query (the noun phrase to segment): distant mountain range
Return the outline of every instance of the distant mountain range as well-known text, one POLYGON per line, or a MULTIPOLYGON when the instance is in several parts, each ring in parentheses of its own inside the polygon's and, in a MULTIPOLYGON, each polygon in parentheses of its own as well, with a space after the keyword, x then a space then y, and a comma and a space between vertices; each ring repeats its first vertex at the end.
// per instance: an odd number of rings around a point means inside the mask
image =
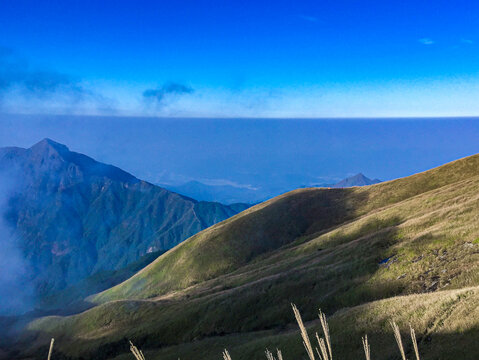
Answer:
MULTIPOLYGON (((179 186, 161 185, 170 190, 186 196, 205 201, 215 201, 228 204, 235 203, 247 203, 254 204, 266 200, 271 197, 276 196, 288 190, 278 190, 276 194, 272 191, 266 191, 260 188, 232 186, 233 185, 208 185, 198 181, 190 181, 179 186)), ((375 184, 382 181, 378 179, 370 179, 361 173, 344 179, 337 183, 328 184, 328 183, 297 187, 333 187, 338 188, 345 187, 362 186, 375 184)))
POLYGON ((43 298, 79 282, 97 273, 122 269, 150 253, 168 250, 194 234, 245 209, 249 205, 237 204, 229 206, 213 202, 197 201, 141 180, 116 167, 98 162, 89 157, 69 150, 66 146, 48 139, 45 139, 28 149, 14 147, 0 148, 0 172, 2 176, 0 183, 6 203, 3 213, 4 222, 9 230, 9 239, 16 239, 28 266, 28 281, 34 284, 34 291, 43 298))
POLYGON ((165 185, 161 185, 169 190, 186 196, 205 201, 213 201, 227 204, 238 203, 249 203, 253 204, 263 200, 265 200, 265 194, 257 189, 249 187, 239 187, 231 185, 210 185, 194 180, 177 186, 165 185))

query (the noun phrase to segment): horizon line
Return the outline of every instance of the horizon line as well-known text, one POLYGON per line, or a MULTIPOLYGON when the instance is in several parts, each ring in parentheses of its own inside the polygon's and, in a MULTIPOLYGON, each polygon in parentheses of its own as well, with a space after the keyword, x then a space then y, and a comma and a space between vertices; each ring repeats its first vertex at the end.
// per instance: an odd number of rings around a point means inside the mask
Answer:
POLYGON ((479 114, 475 115, 461 115, 453 116, 449 115, 439 116, 350 116, 329 116, 307 117, 302 116, 292 117, 286 117, 250 116, 164 116, 144 115, 96 114, 79 114, 57 113, 24 113, 0 112, 0 116, 16 116, 33 117, 38 116, 61 117, 70 117, 109 118, 140 118, 144 119, 173 120, 231 120, 316 120, 411 120, 415 119, 420 120, 426 120, 479 119, 479 114))

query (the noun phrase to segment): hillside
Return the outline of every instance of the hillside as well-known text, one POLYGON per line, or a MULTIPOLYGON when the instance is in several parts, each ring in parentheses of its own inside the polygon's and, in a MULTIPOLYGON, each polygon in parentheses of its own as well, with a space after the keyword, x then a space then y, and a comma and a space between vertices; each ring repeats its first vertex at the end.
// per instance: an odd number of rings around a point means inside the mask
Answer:
MULTIPOLYGON (((34 283, 34 291, 42 298, 100 272, 119 270, 126 267, 148 253, 167 250, 199 231, 236 214, 241 208, 226 206, 218 203, 198 202, 138 179, 132 175, 116 167, 100 163, 87 156, 71 151, 64 145, 45 139, 28 149, 18 148, 0 148, 0 166, 2 193, 7 200, 2 212, 6 225, 13 234, 10 238, 17 242, 16 246, 21 249, 27 271, 25 282, 34 283)), ((96 284, 93 289, 105 288, 96 284)))
POLYGON ((234 359, 249 359, 262 357, 264 348, 282 347, 286 359, 304 356, 290 307, 291 302, 297 303, 307 321, 316 319, 318 306, 330 317, 333 340, 341 358, 356 358, 361 348, 360 335, 369 332, 374 359, 389 359, 394 342, 386 321, 396 318, 405 332, 409 321, 416 327, 425 358, 452 358, 448 354, 466 354, 460 359, 475 359, 479 353, 475 338, 479 327, 477 287, 479 283, 479 223, 477 219, 479 208, 479 155, 474 155, 416 175, 371 186, 340 189, 303 189, 294 191, 253 207, 221 223, 204 230, 166 253, 128 280, 87 300, 99 305, 81 314, 65 317, 45 317, 31 323, 21 345, 25 354, 41 354, 51 335, 57 338, 59 353, 76 358, 110 359, 128 351, 126 339, 131 339, 147 351, 147 359, 170 359, 185 358, 219 359, 224 346, 230 349, 234 359))

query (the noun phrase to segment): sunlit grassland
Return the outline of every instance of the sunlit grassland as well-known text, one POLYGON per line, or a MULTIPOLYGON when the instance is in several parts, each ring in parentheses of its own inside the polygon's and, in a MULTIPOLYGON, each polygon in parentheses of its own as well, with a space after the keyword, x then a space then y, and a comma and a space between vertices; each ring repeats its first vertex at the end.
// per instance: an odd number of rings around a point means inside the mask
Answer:
MULTIPOLYGON (((143 350, 147 359, 187 359, 191 358, 216 359, 226 347, 234 360, 255 359, 267 349, 282 349, 284 359, 297 359, 304 355, 303 345, 299 340, 289 304, 296 303, 301 310, 308 331, 317 328, 317 307, 329 316, 335 358, 352 359, 364 356, 361 338, 367 333, 373 359, 389 359, 397 350, 389 321, 395 319, 404 336, 409 334, 409 323, 415 330, 423 359, 450 359, 461 353, 461 359, 476 359, 479 352, 476 342, 479 325, 478 302, 479 270, 479 156, 473 156, 415 176, 363 188, 343 189, 303 189, 294 191, 252 208, 196 235, 160 257, 136 275, 118 286, 90 298, 98 306, 75 316, 40 318, 28 325, 30 333, 25 339, 27 353, 37 354, 53 335, 57 340, 57 352, 72 358, 118 359, 129 358, 128 339, 143 350)), ((408 344, 405 352, 413 350, 408 344)))

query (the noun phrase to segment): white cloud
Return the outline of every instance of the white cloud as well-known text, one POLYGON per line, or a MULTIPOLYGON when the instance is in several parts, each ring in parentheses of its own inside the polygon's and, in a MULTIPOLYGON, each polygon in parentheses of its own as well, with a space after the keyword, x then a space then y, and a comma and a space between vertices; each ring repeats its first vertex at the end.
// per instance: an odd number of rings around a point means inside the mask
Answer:
POLYGON ((419 41, 419 42, 424 45, 431 45, 435 43, 435 41, 429 38, 422 38, 417 40, 419 41))
MULTIPOLYGON (((392 117, 415 116, 477 116, 479 112, 479 75, 469 77, 437 78, 425 78, 407 81, 357 82, 342 84, 321 84, 310 86, 300 86, 277 88, 260 87, 244 89, 240 91, 219 87, 211 88, 193 84, 195 92, 159 109, 145 108, 140 92, 149 84, 114 83, 88 84, 107 97, 115 100, 117 115, 135 116, 187 117, 253 118, 257 117, 284 118, 302 117, 306 118, 323 117, 392 117)), ((82 104, 75 113, 98 115, 104 114, 93 108, 87 108, 82 104)), ((31 112, 40 113, 42 109, 32 107, 31 112)), ((50 113, 52 109, 44 109, 46 113, 50 113)))
POLYGON ((298 14, 298 17, 304 20, 311 22, 316 22, 319 20, 316 17, 307 15, 300 14, 299 16, 298 14))
POLYGON ((468 44, 474 44, 474 41, 469 39, 462 38, 461 41, 461 43, 468 44))
POLYGON ((200 183, 201 182, 207 185, 216 186, 230 186, 232 187, 246 189, 255 191, 259 189, 250 184, 243 184, 233 181, 226 179, 200 179, 200 183))

